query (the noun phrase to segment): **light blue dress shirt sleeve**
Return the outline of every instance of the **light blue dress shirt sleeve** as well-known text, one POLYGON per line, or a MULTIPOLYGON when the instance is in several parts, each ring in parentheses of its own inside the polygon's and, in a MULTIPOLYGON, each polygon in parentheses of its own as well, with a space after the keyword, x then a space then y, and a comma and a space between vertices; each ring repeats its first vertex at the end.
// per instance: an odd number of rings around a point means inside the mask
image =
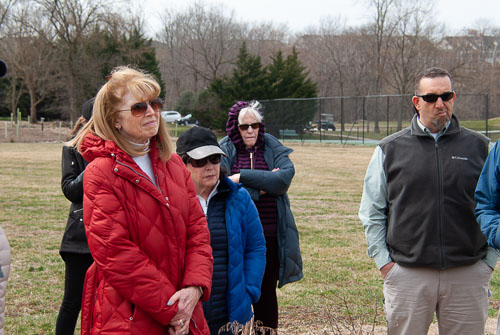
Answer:
POLYGON ((387 220, 386 210, 387 206, 387 183, 385 173, 383 168, 384 158, 384 154, 380 146, 377 146, 373 154, 367 169, 365 177, 362 197, 359 212, 359 216, 365 230, 366 239, 368 247, 367 252, 369 257, 373 258, 376 264, 379 269, 388 263, 392 261, 386 242, 387 220))

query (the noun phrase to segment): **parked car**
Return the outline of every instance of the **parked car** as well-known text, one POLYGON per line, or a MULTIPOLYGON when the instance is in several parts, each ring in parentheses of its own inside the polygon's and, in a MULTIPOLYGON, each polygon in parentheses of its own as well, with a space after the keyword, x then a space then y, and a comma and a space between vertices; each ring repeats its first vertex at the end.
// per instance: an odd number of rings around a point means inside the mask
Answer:
POLYGON ((183 116, 179 119, 177 121, 178 124, 182 125, 186 125, 190 123, 191 123, 192 115, 193 114, 189 114, 184 116, 183 116))
POLYGON ((333 131, 337 130, 336 129, 335 125, 333 121, 323 121, 321 124, 321 128, 325 130, 331 129, 333 131))
POLYGON ((317 121, 318 125, 318 131, 320 127, 322 130, 326 130, 330 129, 333 131, 337 130, 336 129, 334 122, 334 118, 333 114, 323 113, 320 116, 320 120, 317 121))
POLYGON ((163 111, 162 113, 161 111, 161 115, 166 122, 176 122, 182 118, 181 114, 179 112, 175 111, 163 111))

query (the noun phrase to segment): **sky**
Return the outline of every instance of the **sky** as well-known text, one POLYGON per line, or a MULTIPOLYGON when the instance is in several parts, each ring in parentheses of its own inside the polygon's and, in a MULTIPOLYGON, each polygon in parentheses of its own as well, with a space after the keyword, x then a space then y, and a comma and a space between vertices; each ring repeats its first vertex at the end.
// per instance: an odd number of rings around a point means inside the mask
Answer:
MULTIPOLYGON (((236 18, 246 22, 263 22, 286 23, 292 32, 299 32, 312 25, 317 27, 321 19, 327 16, 336 17, 340 15, 345 22, 347 26, 358 26, 369 21, 370 13, 366 5, 366 0, 202 0, 207 4, 221 4, 229 10, 234 10, 236 18)), ((479 21, 486 19, 493 25, 500 26, 500 0, 434 0, 433 10, 436 20, 445 24, 450 34, 460 31, 463 27, 474 27, 479 21)), ((153 27, 160 23, 159 14, 168 8, 180 10, 184 9, 198 0, 136 0, 144 9, 145 16, 153 27)))

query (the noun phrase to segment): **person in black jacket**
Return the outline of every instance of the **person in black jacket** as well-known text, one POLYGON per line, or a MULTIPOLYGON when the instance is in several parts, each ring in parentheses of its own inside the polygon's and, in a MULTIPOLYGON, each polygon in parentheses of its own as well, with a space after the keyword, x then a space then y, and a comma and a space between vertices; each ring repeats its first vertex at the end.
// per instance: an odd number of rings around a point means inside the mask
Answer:
POLYGON ((414 95, 411 100, 416 113, 408 127, 381 140, 376 147, 366 172, 359 216, 365 229, 369 256, 373 258, 384 282, 384 309, 386 314, 388 335, 418 335, 427 334, 435 314, 440 335, 456 334, 481 335, 485 333, 485 323, 488 317, 489 282, 498 257, 496 250, 488 248, 488 244, 474 216, 474 191, 488 152, 490 140, 484 135, 461 126, 457 117, 453 113, 455 98, 450 73, 444 69, 434 67, 423 70, 416 78, 414 95))
MULTIPOLYGON (((60 254, 65 263, 65 276, 64 297, 60 309, 56 325, 56 335, 73 334, 81 307, 82 294, 85 275, 87 270, 93 262, 87 241, 83 221, 83 180, 84 170, 87 165, 87 163, 77 151, 75 148, 65 145, 62 150, 62 178, 61 182, 62 190, 66 198, 71 201, 70 210, 60 249, 60 254)), ((83 104, 82 111, 82 115, 73 128, 72 135, 75 136, 91 117, 93 107, 94 97, 83 104)))

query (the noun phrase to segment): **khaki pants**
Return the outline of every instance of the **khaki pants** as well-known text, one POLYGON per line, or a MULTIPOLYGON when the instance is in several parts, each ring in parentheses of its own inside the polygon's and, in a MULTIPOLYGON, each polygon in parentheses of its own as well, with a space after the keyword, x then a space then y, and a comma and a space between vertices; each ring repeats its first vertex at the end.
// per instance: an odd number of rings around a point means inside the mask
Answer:
POLYGON ((387 319, 387 330, 389 335, 426 335, 435 313, 436 313, 440 335, 454 334, 483 335, 488 314, 488 305, 489 283, 492 271, 487 264, 481 260, 472 265, 445 270, 405 267, 395 264, 386 277, 384 283, 385 311, 387 319))

